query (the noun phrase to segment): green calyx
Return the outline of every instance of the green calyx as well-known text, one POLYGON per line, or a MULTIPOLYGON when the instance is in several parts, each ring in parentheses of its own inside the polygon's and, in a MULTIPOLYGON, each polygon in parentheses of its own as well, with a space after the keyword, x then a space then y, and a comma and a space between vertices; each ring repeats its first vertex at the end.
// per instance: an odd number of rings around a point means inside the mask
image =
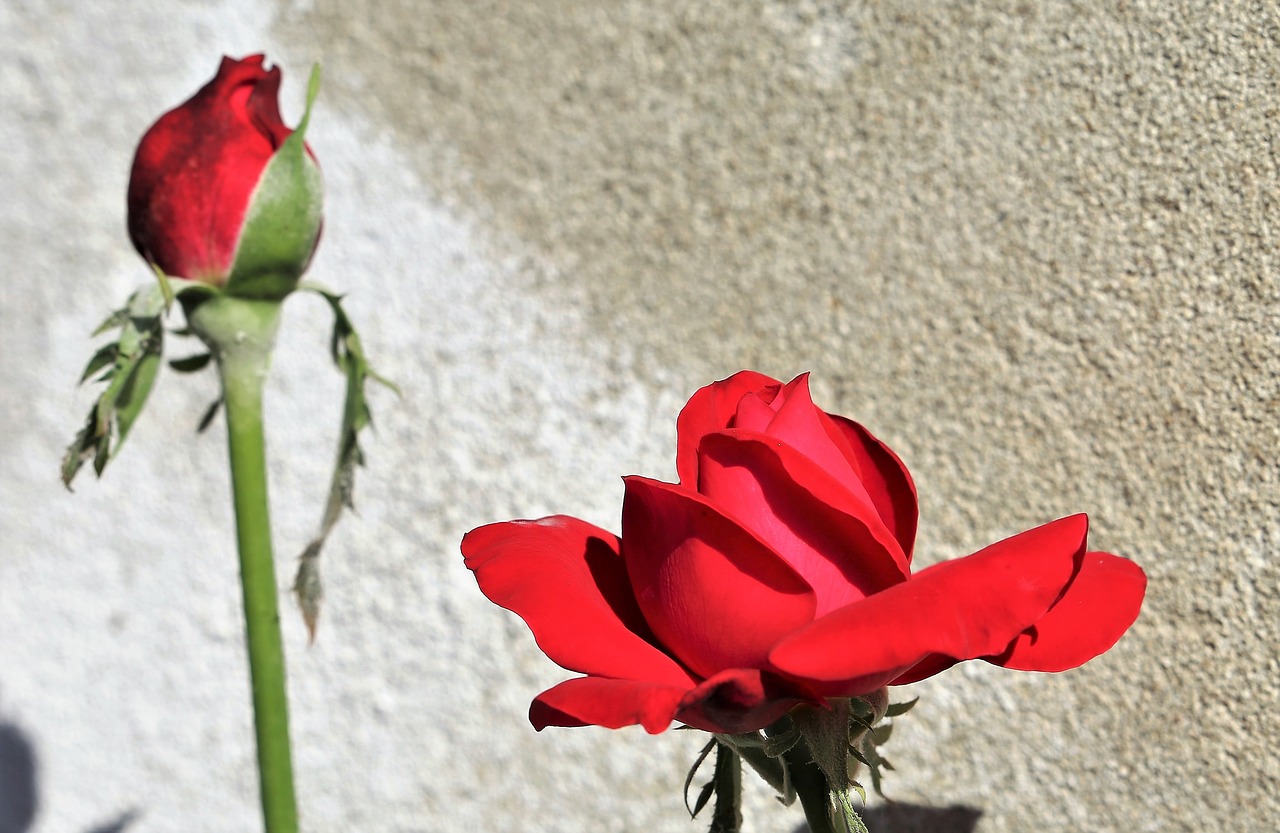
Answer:
POLYGON ((317 64, 311 72, 304 115, 300 123, 270 159, 251 197, 232 266, 223 290, 226 294, 243 298, 280 300, 293 291, 310 261, 321 232, 323 212, 323 180, 319 167, 307 152, 304 141, 314 102, 319 90, 320 70, 317 64))
MULTIPOLYGON (((893 768, 877 749, 889 739, 893 723, 882 721, 905 714, 917 701, 889 704, 887 689, 883 688, 854 698, 833 698, 820 705, 801 705, 763 731, 740 734, 717 734, 714 739, 723 747, 728 747, 778 792, 778 799, 787 806, 799 799, 813 833, 868 833, 858 809, 866 800, 866 790, 854 778, 860 766, 866 766, 871 774, 872 788, 881 795, 882 772, 893 768)), ((710 783, 702 789, 696 809, 707 802, 712 789, 710 783)), ((694 771, 710 751, 710 745, 695 764, 694 771)), ((695 775, 692 770, 686 782, 686 793, 695 775)))

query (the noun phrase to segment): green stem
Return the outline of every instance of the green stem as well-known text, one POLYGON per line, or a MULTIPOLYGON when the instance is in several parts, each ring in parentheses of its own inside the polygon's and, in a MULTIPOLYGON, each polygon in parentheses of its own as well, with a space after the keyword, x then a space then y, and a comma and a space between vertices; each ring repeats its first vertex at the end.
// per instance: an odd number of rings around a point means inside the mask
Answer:
POLYGON ((262 405, 262 395, 280 315, 280 303, 217 296, 201 303, 187 315, 191 324, 211 348, 219 364, 225 400, 232 485, 235 511, 263 812, 266 833, 297 833, 298 825, 289 733, 285 666, 279 622, 278 593, 271 543, 262 405))
POLYGON ((801 742, 783 755, 788 766, 791 782, 800 800, 811 833, 837 833, 838 828, 833 823, 831 808, 830 789, 826 777, 821 770, 812 760, 808 748, 801 742))
POLYGON ((733 748, 723 743, 717 743, 714 777, 715 806, 709 833, 739 833, 742 821, 741 808, 741 766, 738 754, 733 748))

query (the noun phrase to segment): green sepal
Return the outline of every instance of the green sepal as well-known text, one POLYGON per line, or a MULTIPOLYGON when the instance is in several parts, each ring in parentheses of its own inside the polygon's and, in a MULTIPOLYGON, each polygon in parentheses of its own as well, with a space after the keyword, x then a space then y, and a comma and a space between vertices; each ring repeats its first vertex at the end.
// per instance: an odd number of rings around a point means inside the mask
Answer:
POLYGON ((306 151, 305 134, 319 87, 319 68, 315 65, 309 82, 305 113, 297 128, 287 137, 268 162, 251 196, 224 292, 233 296, 258 299, 281 300, 295 289, 317 244, 322 225, 323 201, 323 180, 319 167, 306 151))
POLYGON ((196 433, 200 434, 207 430, 220 411, 224 403, 224 396, 220 395, 208 407, 197 425, 196 433))
POLYGON ((119 345, 114 342, 101 347, 90 360, 81 376, 79 383, 83 384, 92 375, 108 365, 114 365, 119 355, 119 345))
POLYGON ((114 311, 93 332, 94 337, 119 327, 117 340, 99 348, 88 362, 80 380, 81 385, 97 372, 104 371, 93 381, 107 385, 89 412, 88 418, 63 456, 60 467, 63 484, 68 488, 84 463, 92 457, 96 475, 101 475, 109 461, 115 457, 145 405, 159 370, 164 339, 163 318, 177 295, 193 301, 218 291, 208 285, 166 276, 156 268, 157 282, 133 293, 124 307, 114 311))
POLYGON ((695 804, 690 807, 689 800, 689 790, 699 769, 711 752, 717 746, 717 740, 713 737, 702 749, 687 773, 683 792, 686 808, 692 820, 704 808, 711 795, 714 788, 714 780, 708 782, 702 786, 695 804))
MULTIPOLYGON (((836 828, 844 833, 870 833, 870 832, 858 811, 853 805, 848 788, 843 790, 833 791, 832 797, 836 807, 836 820, 843 823, 842 827, 836 828)), ((860 785, 854 785, 865 803, 865 792, 860 785)))
POLYGON ((367 360, 357 331, 341 305, 342 296, 314 284, 302 283, 299 288, 319 294, 328 303, 334 315, 334 325, 330 342, 331 357, 347 381, 334 471, 331 480, 329 493, 318 532, 302 553, 293 588, 311 640, 314 640, 323 594, 319 565, 319 555, 328 535, 345 508, 354 510, 355 467, 364 465, 363 452, 359 444, 359 432, 372 424, 372 416, 366 400, 365 383, 372 379, 400 395, 399 387, 376 372, 367 360))
POLYGON ((95 373, 106 368, 98 380, 107 385, 92 407, 85 423, 65 453, 61 463, 61 479, 68 489, 79 470, 88 459, 93 458, 95 472, 100 476, 109 461, 116 455, 145 404, 155 379, 163 346, 162 316, 165 308, 164 295, 157 285, 136 291, 124 307, 112 313, 96 332, 101 332, 114 325, 121 327, 117 340, 99 349, 88 363, 80 379, 82 383, 95 373))
POLYGON ((210 364, 212 357, 212 353, 207 353, 197 354, 177 359, 170 360, 168 363, 173 370, 183 373, 192 373, 203 369, 210 364))
POLYGON ((919 701, 919 696, 911 700, 895 704, 891 704, 886 708, 885 716, 889 718, 897 717, 905 714, 913 708, 919 701))

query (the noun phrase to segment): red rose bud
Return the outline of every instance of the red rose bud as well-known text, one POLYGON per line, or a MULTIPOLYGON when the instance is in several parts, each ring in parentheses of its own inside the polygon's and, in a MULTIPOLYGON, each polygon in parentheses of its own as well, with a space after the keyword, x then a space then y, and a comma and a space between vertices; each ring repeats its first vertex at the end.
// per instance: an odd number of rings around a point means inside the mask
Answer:
POLYGON ((161 117, 144 135, 134 160, 128 194, 128 228, 133 243, 143 257, 166 274, 222 287, 232 296, 278 299, 290 293, 307 267, 318 241, 322 223, 322 180, 319 168, 302 140, 317 86, 314 74, 304 116, 296 132, 282 122, 278 103, 281 69, 264 69, 262 54, 239 60, 224 58, 216 76, 190 99, 161 117))
POLYGON ((815 407, 804 375, 787 384, 746 370, 696 392, 677 419, 677 484, 626 477, 621 537, 570 516, 492 524, 469 532, 461 547, 483 593, 528 622, 542 651, 563 667, 582 674, 538 695, 529 713, 535 727, 639 724, 656 734, 675 720, 715 733, 742 733, 764 728, 800 704, 832 705, 857 697, 880 709, 879 688, 924 679, 962 661, 979 660, 1012 669, 1058 671, 1077 667, 1110 648, 1137 618, 1147 582, 1144 572, 1128 559, 1088 549, 1085 515, 1067 517, 1000 541, 972 555, 914 571, 911 564, 917 523, 917 496, 911 477, 897 456, 860 424, 815 407))

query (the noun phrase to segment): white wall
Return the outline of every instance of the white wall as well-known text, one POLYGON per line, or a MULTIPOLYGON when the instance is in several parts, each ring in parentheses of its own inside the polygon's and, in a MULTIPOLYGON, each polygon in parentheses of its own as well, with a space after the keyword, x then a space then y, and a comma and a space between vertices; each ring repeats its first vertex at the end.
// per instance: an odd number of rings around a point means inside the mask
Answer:
MULTIPOLYGON (((675 413, 693 388, 747 366, 786 377, 811 369, 819 403, 862 420, 903 454, 922 494, 921 562, 964 554, 1014 531, 1078 510, 1091 513, 1094 545, 1135 558, 1152 578, 1144 616, 1114 651, 1077 672, 1051 677, 964 667, 913 688, 923 701, 894 734, 890 794, 909 805, 957 808, 932 821, 922 809, 877 816, 882 830, 1091 831, 1267 830, 1276 828, 1280 521, 1280 295, 1275 277, 1275 92, 1280 71, 1280 15, 1267 4, 1133 2, 1111 11, 1043 4, 709 3, 418 4, 371 0, 145 4, 8 0, 0 9, 0 247, 6 262, 0 304, 0 833, 239 831, 256 829, 255 776, 221 426, 199 438, 191 430, 215 391, 213 377, 164 376, 120 460, 67 495, 56 466, 91 397, 72 388, 100 318, 150 277, 124 235, 124 193, 134 144, 151 121, 207 80, 221 55, 265 51, 285 68, 284 112, 295 120, 309 63, 323 61, 326 81, 310 138, 328 179, 328 223, 311 278, 344 291, 376 364, 405 388, 404 400, 379 394, 357 495, 361 513, 342 522, 324 555, 329 600, 314 648, 285 600, 299 792, 308 831, 598 830, 691 831, 678 791, 700 740, 692 734, 529 729, 528 699, 565 675, 540 655, 523 625, 482 598, 456 549, 463 532, 486 521, 567 511, 616 530, 623 473, 671 477, 675 413)), ((325 363, 326 313, 318 301, 291 299, 269 394, 273 491, 282 584, 318 519, 338 416, 339 378, 325 363)), ((748 831, 790 830, 802 822, 751 784, 748 831)))

